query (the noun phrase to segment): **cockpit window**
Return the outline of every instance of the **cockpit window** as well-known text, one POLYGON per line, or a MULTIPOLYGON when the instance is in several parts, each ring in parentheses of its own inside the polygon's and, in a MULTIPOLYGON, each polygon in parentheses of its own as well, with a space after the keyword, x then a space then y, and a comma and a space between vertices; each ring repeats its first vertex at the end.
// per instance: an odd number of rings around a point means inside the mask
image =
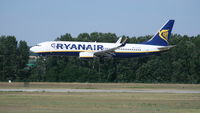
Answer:
POLYGON ((36 44, 38 45, 34 45, 37 46, 42 46, 40 45, 36 44))

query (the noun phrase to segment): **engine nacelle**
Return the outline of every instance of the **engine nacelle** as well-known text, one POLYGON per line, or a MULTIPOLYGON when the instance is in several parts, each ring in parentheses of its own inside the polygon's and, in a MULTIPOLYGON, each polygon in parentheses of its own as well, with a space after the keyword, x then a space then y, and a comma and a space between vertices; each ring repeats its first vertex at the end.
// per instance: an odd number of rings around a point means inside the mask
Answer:
POLYGON ((94 53, 90 52, 80 52, 79 54, 79 58, 82 59, 93 59, 95 57, 94 53))

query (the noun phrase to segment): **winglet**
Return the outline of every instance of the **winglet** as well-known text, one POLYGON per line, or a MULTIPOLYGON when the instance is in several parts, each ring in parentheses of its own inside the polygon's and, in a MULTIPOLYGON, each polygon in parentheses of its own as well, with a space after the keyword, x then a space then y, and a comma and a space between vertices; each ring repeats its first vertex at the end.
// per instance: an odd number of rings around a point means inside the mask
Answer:
POLYGON ((122 37, 121 37, 117 40, 116 44, 120 44, 122 39, 122 37))
POLYGON ((121 47, 125 46, 127 42, 127 39, 129 38, 125 38, 121 44, 121 47))

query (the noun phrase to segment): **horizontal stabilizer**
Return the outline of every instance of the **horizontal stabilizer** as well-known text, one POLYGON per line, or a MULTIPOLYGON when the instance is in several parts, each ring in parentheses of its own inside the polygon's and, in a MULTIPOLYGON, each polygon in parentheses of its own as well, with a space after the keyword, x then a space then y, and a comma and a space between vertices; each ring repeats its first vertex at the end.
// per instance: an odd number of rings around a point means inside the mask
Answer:
POLYGON ((158 48, 161 52, 162 51, 169 50, 171 48, 176 46, 177 45, 172 45, 170 46, 166 46, 158 48))

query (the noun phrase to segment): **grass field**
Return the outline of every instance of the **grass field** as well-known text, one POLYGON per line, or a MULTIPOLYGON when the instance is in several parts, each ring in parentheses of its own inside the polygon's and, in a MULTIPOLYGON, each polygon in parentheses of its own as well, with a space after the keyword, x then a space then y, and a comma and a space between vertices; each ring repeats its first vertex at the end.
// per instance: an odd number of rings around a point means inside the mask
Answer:
POLYGON ((152 84, 134 83, 65 83, 41 82, 30 82, 30 83, 29 87, 24 87, 24 83, 22 82, 16 82, 10 83, 4 82, 0 82, 0 89, 17 88, 60 88, 77 89, 171 89, 188 90, 200 90, 200 84, 152 84))
POLYGON ((166 93, 168 94, 160 93, 50 93, 34 92, 30 93, 26 92, 0 92, 0 113, 134 113, 132 112, 141 113, 145 112, 150 113, 200 113, 200 94, 172 94, 166 93))
MULTIPOLYGON (((200 94, 186 94, 164 93, 68 93, 59 93, 37 92, 0 92, 0 113, 134 113, 132 112, 139 113, 200 113, 200 94)), ((12 83, 0 82, 0 89, 13 88, 11 89, 20 88, 44 88, 46 89, 51 88, 60 89, 58 88, 77 89, 166 89, 189 90, 200 90, 200 85, 190 84, 152 84, 130 83, 49 83, 31 82, 29 87, 24 87, 24 83, 16 82, 12 83)))

